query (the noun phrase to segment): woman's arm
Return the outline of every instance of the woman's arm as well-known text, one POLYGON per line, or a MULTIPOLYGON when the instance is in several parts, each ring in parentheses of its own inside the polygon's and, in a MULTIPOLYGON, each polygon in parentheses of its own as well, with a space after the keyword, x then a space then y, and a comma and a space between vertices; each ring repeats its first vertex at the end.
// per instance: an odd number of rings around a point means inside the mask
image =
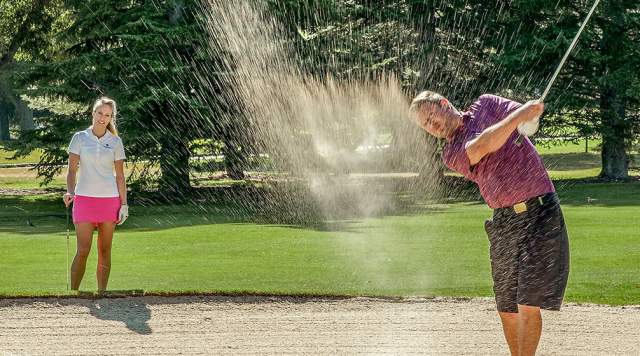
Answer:
POLYGON ((118 191, 121 201, 121 205, 127 205, 127 195, 126 182, 124 174, 124 160, 116 160, 115 162, 116 182, 118 191))
POLYGON ((68 164, 68 168, 66 180, 67 188, 67 192, 64 196, 63 199, 66 206, 69 206, 75 194, 76 177, 80 159, 80 155, 73 153, 69 153, 68 164))

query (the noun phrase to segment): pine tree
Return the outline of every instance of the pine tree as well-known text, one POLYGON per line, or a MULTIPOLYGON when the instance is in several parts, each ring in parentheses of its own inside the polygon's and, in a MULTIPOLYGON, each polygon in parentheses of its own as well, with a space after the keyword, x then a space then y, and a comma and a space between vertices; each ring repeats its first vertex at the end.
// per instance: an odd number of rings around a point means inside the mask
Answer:
MULTIPOLYGON (((636 132, 640 131, 638 112, 640 101, 640 62, 638 33, 640 29, 640 3, 631 1, 603 0, 581 37, 577 47, 569 58, 546 101, 548 113, 543 121, 544 131, 558 135, 571 135, 576 127, 580 136, 596 134, 602 137, 602 170, 600 176, 607 179, 620 179, 628 176, 629 160, 628 153, 636 132)), ((524 0, 512 2, 494 25, 517 35, 508 42, 494 44, 498 49, 495 59, 502 69, 502 77, 513 77, 510 81, 505 80, 505 87, 526 97, 533 98, 541 93, 592 5, 593 1, 581 1, 524 0)))
POLYGON ((0 52, 0 140, 10 140, 9 130, 11 125, 20 125, 22 129, 33 129, 33 114, 19 96, 15 89, 11 77, 15 72, 20 63, 16 63, 16 56, 22 61, 45 57, 50 47, 52 37, 51 30, 54 25, 61 22, 58 17, 61 6, 59 0, 39 0, 17 1, 0 0, 0 52))
POLYGON ((62 113, 43 118, 40 129, 31 134, 31 141, 36 145, 46 141, 52 143, 45 152, 45 161, 38 169, 48 180, 61 169, 58 165, 65 162, 66 154, 63 149, 74 131, 90 125, 90 106, 97 97, 104 95, 114 98, 118 104, 117 126, 123 138, 130 159, 137 163, 133 179, 141 185, 155 178, 154 167, 160 166, 159 186, 169 195, 180 196, 190 190, 189 159, 191 155, 190 146, 194 139, 215 137, 219 130, 210 107, 203 107, 202 95, 194 95, 200 89, 194 68, 206 65, 210 54, 201 50, 205 39, 197 19, 198 1, 179 1, 70 0, 65 3, 72 13, 73 25, 60 34, 65 43, 64 50, 56 60, 36 65, 24 74, 24 85, 30 85, 29 96, 50 99, 49 106, 53 106, 53 97, 79 105, 81 110, 71 113, 62 113))

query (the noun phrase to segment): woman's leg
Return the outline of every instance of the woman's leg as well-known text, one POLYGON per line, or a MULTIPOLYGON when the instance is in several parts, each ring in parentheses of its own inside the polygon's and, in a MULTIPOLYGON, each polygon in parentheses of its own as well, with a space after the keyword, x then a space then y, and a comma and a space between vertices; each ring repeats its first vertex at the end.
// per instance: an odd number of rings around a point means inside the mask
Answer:
POLYGON ((77 250, 71 268, 71 290, 78 290, 85 272, 86 262, 91 248, 93 232, 95 228, 93 223, 85 222, 80 222, 75 224, 77 239, 77 250))
POLYGON ((110 273, 111 261, 111 250, 113 234, 115 227, 115 222, 105 222, 98 225, 98 262, 96 274, 99 292, 106 290, 110 273))

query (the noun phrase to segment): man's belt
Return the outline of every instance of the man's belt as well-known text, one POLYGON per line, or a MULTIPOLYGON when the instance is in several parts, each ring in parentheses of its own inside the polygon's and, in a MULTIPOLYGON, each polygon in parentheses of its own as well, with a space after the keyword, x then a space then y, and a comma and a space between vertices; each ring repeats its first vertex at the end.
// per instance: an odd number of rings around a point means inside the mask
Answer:
POLYGON ((542 206, 546 202, 554 198, 555 193, 549 193, 538 196, 529 199, 515 204, 511 206, 495 209, 497 211, 503 211, 511 213, 515 212, 516 214, 520 214, 529 210, 537 206, 542 206))

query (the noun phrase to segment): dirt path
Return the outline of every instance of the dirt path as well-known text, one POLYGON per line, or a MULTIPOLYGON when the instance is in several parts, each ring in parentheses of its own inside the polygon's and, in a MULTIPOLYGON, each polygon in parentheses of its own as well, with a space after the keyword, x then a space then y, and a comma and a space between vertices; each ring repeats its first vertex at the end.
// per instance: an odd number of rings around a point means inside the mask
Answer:
MULTIPOLYGON (((251 297, 131 297, 119 299, 88 300, 84 299, 48 299, 0 300, 0 356, 17 355, 69 355, 88 354, 95 355, 132 354, 155 355, 196 354, 204 355, 237 354, 400 354, 507 355, 493 301, 486 299, 461 300, 441 299, 419 299, 398 301, 362 298, 338 300, 251 297)), ((560 313, 544 312, 544 333, 538 355, 640 355, 640 306, 620 307, 566 305, 560 313)))

